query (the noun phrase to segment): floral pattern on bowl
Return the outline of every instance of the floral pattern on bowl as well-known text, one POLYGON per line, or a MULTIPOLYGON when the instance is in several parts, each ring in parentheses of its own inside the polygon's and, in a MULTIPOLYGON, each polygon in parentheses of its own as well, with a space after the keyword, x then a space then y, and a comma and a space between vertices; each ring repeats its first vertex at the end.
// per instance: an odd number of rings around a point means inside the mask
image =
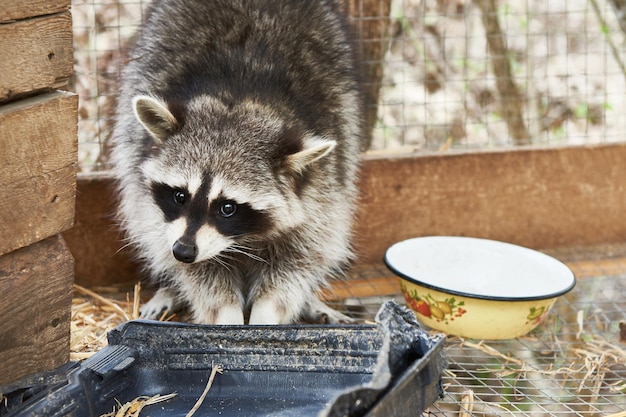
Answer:
POLYGON ((548 313, 548 309, 544 306, 541 306, 537 307, 532 307, 529 309, 529 313, 527 317, 526 318, 527 320, 525 324, 539 324, 544 318, 547 314, 548 313))
POLYGON ((408 290, 406 286, 401 283, 401 288, 407 305, 419 314, 439 322, 446 324, 450 321, 461 318, 467 311, 464 307, 465 301, 459 301, 454 297, 450 297, 443 300, 437 300, 429 293, 425 295, 419 295, 415 289, 408 290))
POLYGON ((486 300, 445 293, 421 286, 400 278, 400 288, 402 292, 407 306, 413 310, 420 322, 432 329, 444 332, 451 335, 477 339, 502 339, 519 337, 529 332, 542 322, 549 312, 556 299, 517 301, 504 301, 486 300))

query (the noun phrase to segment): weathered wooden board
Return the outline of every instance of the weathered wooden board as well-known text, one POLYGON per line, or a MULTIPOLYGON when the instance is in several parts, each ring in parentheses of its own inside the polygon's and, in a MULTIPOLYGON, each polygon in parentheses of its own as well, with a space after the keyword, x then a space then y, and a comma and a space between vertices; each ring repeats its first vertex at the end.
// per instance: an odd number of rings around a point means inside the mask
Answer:
POLYGON ((69 10, 70 6, 70 0, 2 0, 2 7, 0 7, 0 22, 5 22, 38 16, 53 14, 69 10))
POLYGON ((12 23, 0 25, 0 88, 0 102, 38 90, 60 88, 66 85, 73 70, 72 31, 72 20, 69 12, 64 12, 47 16, 18 21, 12 23))
MULTIPOLYGON (((421 156, 366 156, 363 164, 360 184, 362 195, 355 225, 355 233, 359 263, 380 262, 387 247, 396 241, 416 236, 433 235, 463 235, 499 239, 538 249, 611 243, 626 241, 626 163, 626 144, 585 147, 516 150, 512 151, 421 156)), ((64 234, 77 261, 76 281, 85 285, 136 282, 138 272, 118 250, 122 245, 120 235, 116 237, 104 214, 112 212, 112 198, 108 192, 111 179, 105 176, 78 179, 77 217, 81 226, 64 234), (109 230, 105 239, 103 230, 109 230)))
POLYGON ((0 107, 0 164, 3 168, 0 173, 0 186, 20 180, 36 176, 77 163, 77 96, 68 92, 57 91, 17 101, 0 107))
POLYGON ((0 187, 0 237, 0 254, 4 254, 68 229, 72 227, 74 213, 76 166, 70 166, 4 186, 0 187))
POLYGON ((464 235, 497 239, 540 249, 626 241, 626 163, 626 144, 598 146, 520 150, 417 157, 370 157, 364 162, 361 183, 362 195, 356 228, 362 260, 366 262, 380 261, 386 248, 396 241, 416 236, 433 235, 464 235))
POLYGON ((73 223, 75 200, 75 185, 77 157, 77 96, 64 92, 53 92, 14 102, 0 107, 0 219, 0 255, 61 232, 71 227, 73 223))
POLYGON ((0 385, 14 381, 26 375, 60 366, 69 360, 70 313, 73 281, 73 260, 61 236, 54 236, 25 248, 0 256, 0 315, 2 322, 0 333, 0 385))

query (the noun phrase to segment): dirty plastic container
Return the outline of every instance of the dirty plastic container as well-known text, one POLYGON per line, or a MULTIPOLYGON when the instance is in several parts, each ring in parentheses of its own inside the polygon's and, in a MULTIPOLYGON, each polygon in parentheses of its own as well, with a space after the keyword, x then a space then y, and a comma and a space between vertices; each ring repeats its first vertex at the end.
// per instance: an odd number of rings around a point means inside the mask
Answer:
POLYGON ((108 334, 109 345, 89 359, 79 363, 69 363, 51 372, 31 376, 0 389, 5 399, 0 406, 0 417, 71 416, 98 416, 112 411, 118 402, 123 404, 141 396, 165 395, 176 392, 177 396, 167 401, 143 408, 141 416, 185 416, 200 396, 206 385, 213 366, 220 365, 224 373, 217 374, 208 394, 194 416, 376 416, 380 417, 417 416, 442 394, 441 375, 446 365, 443 336, 431 336, 420 328, 412 312, 389 301, 377 313, 377 325, 211 326, 138 320, 123 324, 108 334))

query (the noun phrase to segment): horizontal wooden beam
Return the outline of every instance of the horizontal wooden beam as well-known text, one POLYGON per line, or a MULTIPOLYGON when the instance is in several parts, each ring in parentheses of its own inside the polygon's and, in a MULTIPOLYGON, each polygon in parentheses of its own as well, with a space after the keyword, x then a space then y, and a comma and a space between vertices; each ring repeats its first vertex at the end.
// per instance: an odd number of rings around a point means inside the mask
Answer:
POLYGON ((70 0, 3 0, 0 10, 0 22, 10 22, 16 20, 66 11, 68 11, 70 7, 70 0))
MULTIPOLYGON (((361 199, 355 223, 355 239, 360 263, 380 262, 387 247, 397 241, 415 236, 434 235, 458 235, 484 237, 506 241, 538 249, 599 244, 626 241, 626 221, 623 214, 626 202, 626 144, 567 148, 527 149, 475 153, 424 155, 365 155, 361 172, 361 199)), ((76 279, 85 286, 137 281, 137 267, 128 261, 126 251, 118 251, 121 244, 111 217, 114 208, 110 177, 79 177, 76 227, 65 235, 77 262, 76 279)))
POLYGON ((356 236, 362 260, 366 262, 380 261, 387 247, 397 241, 417 236, 434 235, 458 235, 482 237, 501 240, 539 249, 626 241, 626 221, 624 214, 626 203, 626 144, 560 148, 506 150, 491 152, 386 157, 370 156, 365 158, 361 178, 362 198, 356 226, 356 236))
POLYGON ((0 75, 0 102, 12 99, 38 91, 62 88, 66 86, 73 69, 72 30, 72 19, 69 11, 60 13, 18 21, 0 25, 0 75))

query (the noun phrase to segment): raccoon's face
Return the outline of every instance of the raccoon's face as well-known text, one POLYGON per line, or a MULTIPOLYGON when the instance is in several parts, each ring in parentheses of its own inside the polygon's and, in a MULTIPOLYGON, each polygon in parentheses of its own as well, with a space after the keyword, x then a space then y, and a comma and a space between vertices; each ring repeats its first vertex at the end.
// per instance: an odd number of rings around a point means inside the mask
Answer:
POLYGON ((138 96, 132 101, 137 118, 153 138, 153 150, 141 168, 153 201, 165 223, 163 236, 175 260, 186 263, 200 262, 229 251, 238 252, 242 243, 250 239, 263 239, 300 224, 305 220, 304 209, 298 195, 305 172, 311 164, 329 153, 335 147, 335 142, 311 137, 293 128, 287 128, 271 115, 248 108, 223 111, 223 104, 214 102, 209 106, 205 103, 187 106, 185 115, 174 116, 165 103, 152 97, 138 96))
POLYGON ((211 258, 246 237, 262 236, 274 228, 272 217, 266 209, 253 207, 248 201, 227 196, 222 192, 215 192, 220 187, 208 176, 196 187, 198 181, 190 180, 187 184, 173 185, 157 180, 150 183, 152 198, 163 214, 167 227, 167 239, 171 246, 173 255, 178 261, 190 263, 211 258))

